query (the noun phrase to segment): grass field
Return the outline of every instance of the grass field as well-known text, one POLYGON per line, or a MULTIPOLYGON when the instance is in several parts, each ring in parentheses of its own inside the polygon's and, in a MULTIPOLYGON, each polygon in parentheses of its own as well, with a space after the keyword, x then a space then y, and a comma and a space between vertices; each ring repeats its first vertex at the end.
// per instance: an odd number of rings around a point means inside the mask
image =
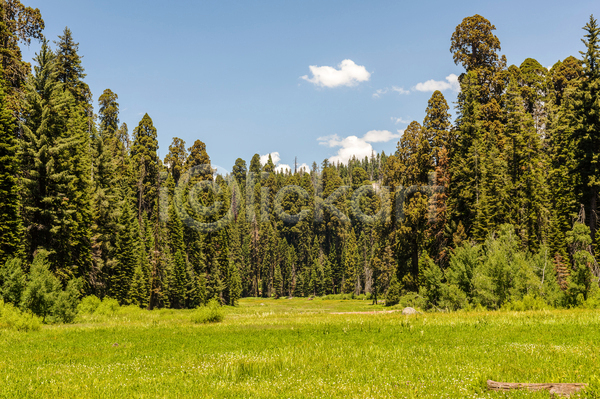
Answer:
POLYGON ((190 311, 162 310, 149 312, 125 307, 112 316, 82 316, 73 325, 52 325, 33 332, 0 331, 0 398, 199 398, 203 397, 362 398, 451 398, 550 397, 547 393, 512 392, 507 394, 485 391, 486 379, 511 382, 588 382, 593 386, 583 397, 594 397, 600 376, 600 312, 587 310, 520 312, 427 313, 406 317, 398 313, 374 314, 331 314, 337 312, 382 310, 364 300, 244 299, 237 308, 226 308, 225 321, 215 324, 192 324, 190 311))

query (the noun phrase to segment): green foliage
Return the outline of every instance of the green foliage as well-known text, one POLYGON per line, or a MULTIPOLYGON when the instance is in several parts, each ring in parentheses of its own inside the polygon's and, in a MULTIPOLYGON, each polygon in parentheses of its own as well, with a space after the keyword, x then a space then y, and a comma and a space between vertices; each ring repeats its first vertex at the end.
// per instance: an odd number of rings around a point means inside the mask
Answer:
POLYGON ((25 273, 23 272, 21 259, 13 258, 6 261, 6 263, 0 267, 0 298, 6 303, 10 303, 16 306, 20 305, 23 292, 25 288, 27 279, 25 273))
POLYGON ((6 82, 0 77, 0 238, 0 266, 10 257, 16 255, 21 246, 21 219, 19 213, 19 201, 17 177, 18 165, 18 142, 15 136, 15 132, 16 126, 15 121, 8 108, 9 106, 5 90, 6 82))
POLYGON ((90 295, 83 298, 77 308, 78 313, 83 314, 93 314, 102 302, 99 298, 94 295, 90 295))
POLYGON ((393 306, 399 303, 401 298, 401 285, 397 278, 396 274, 393 273, 385 298, 385 306, 393 306))
POLYGON ((21 331, 36 331, 40 330, 42 322, 39 317, 29 314, 23 312, 13 305, 0 300, 0 330, 7 329, 21 331))
POLYGON ((28 282, 25 288, 22 299, 22 307, 29 310, 36 315, 40 317, 45 321, 47 317, 52 315, 52 311, 57 300, 62 287, 60 282, 52 273, 49 269, 48 258, 48 253, 44 251, 40 251, 35 257, 32 264, 28 282))
POLYGON ((116 299, 108 298, 110 297, 105 297, 99 305, 95 308, 94 314, 108 316, 113 316, 118 312, 121 307, 116 299))
POLYGON ((52 315, 51 320, 55 322, 70 323, 74 321, 77 314, 77 309, 80 302, 79 299, 80 298, 81 282, 79 279, 74 279, 69 281, 65 290, 58 293, 57 297, 52 309, 52 315))
POLYGON ((423 271, 423 277, 421 295, 429 302, 427 303, 433 306, 437 306, 441 301, 445 285, 443 282, 444 276, 442 271, 437 264, 436 265, 425 251, 419 259, 419 269, 423 271))
POLYGON ((204 306, 196 308, 192 314, 191 319, 192 322, 197 324, 216 323, 223 321, 224 317, 224 313, 220 305, 216 299, 212 299, 204 306))
POLYGON ((542 310, 549 309, 548 304, 544 300, 539 297, 529 295, 525 295, 522 299, 509 302, 502 306, 502 310, 515 311, 521 311, 542 310))

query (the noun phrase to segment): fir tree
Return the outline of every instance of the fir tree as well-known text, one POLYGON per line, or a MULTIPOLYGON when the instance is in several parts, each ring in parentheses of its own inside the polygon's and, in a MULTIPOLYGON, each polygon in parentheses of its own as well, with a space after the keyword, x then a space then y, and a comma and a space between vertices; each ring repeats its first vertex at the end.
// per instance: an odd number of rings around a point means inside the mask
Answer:
POLYGON ((0 235, 1 239, 0 244, 0 266, 10 257, 17 255, 21 247, 22 231, 21 218, 19 212, 20 203, 19 199, 17 179, 18 165, 18 155, 17 157, 18 143, 14 134, 15 128, 15 121, 11 114, 5 90, 6 85, 4 80, 0 78, 0 235))
MULTIPOLYGON (((136 221, 132 214, 129 204, 125 200, 123 203, 119 224, 121 228, 117 235, 116 241, 115 256, 116 261, 113 269, 108 271, 108 295, 123 304, 127 303, 130 288, 136 267, 139 267, 140 261, 136 248, 137 233, 134 227, 136 221)), ((136 289, 136 293, 139 292, 139 285, 136 289)))
POLYGON ((89 87, 83 80, 85 77, 84 69, 81 63, 81 57, 78 53, 79 43, 74 42, 71 31, 68 27, 65 27, 63 34, 56 43, 58 48, 57 51, 57 66, 58 80, 64 84, 64 89, 70 91, 78 104, 82 104, 87 110, 91 101, 91 93, 89 87))
POLYGON ((24 188, 24 212, 25 226, 29 232, 28 253, 30 257, 36 249, 41 247, 49 250, 52 267, 63 281, 77 275, 86 277, 91 266, 91 194, 89 144, 85 118, 68 90, 64 92, 57 76, 55 57, 45 42, 36 58, 35 74, 30 80, 27 91, 27 117, 23 126, 22 155, 21 159, 24 188))
POLYGON ((131 159, 134 172, 136 188, 136 196, 138 203, 138 218, 142 218, 142 212, 151 213, 154 209, 158 197, 157 186, 159 174, 157 149, 158 151, 157 132, 150 117, 145 114, 139 124, 134 130, 134 139, 131 151, 131 159))
POLYGON ((600 95, 600 28, 597 24, 597 20, 590 16, 590 20, 583 29, 587 32, 582 40, 587 50, 581 53, 583 57, 583 75, 580 83, 573 95, 574 103, 573 137, 576 147, 575 157, 576 161, 576 170, 581 178, 579 186, 582 202, 586 204, 586 213, 592 239, 595 238, 598 223, 597 219, 598 197, 600 189, 600 103, 598 99, 600 95))

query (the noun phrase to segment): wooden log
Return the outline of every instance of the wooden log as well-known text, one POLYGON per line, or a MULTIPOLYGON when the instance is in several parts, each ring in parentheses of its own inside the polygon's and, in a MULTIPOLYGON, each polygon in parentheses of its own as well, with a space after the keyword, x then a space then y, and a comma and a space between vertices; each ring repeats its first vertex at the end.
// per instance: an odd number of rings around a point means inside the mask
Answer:
POLYGON ((569 397, 571 394, 579 392, 589 384, 582 383, 511 383, 497 382, 490 380, 487 381, 487 386, 489 390, 503 391, 519 389, 522 390, 536 391, 545 390, 549 391, 551 394, 565 397, 569 397))

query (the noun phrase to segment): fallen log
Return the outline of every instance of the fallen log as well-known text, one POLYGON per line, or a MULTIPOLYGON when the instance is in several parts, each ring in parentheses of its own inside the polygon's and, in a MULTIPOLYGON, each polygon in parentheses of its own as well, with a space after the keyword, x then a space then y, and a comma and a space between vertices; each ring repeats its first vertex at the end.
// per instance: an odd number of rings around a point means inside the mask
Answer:
POLYGON ((519 389, 522 390, 537 391, 546 390, 550 392, 551 394, 565 397, 569 397, 571 394, 579 392, 589 384, 582 383, 507 383, 488 380, 487 382, 487 386, 489 390, 503 391, 519 389))

